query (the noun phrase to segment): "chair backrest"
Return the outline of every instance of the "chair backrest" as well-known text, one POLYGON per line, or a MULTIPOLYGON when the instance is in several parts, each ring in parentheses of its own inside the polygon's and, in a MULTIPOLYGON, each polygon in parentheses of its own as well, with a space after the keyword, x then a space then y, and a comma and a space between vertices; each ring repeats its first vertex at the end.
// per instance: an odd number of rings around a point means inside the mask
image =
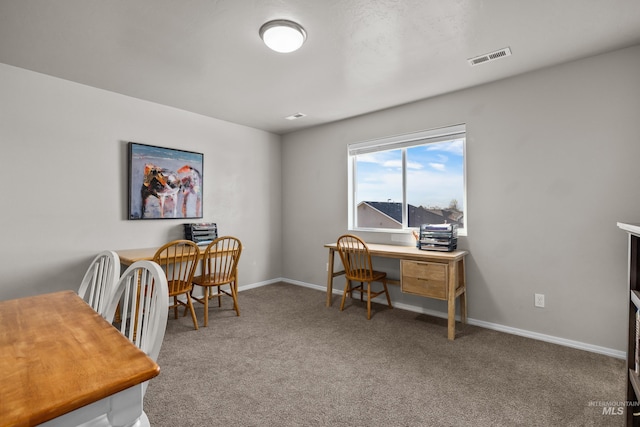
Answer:
POLYGON ((203 256, 203 273, 207 282, 215 284, 225 284, 233 282, 237 279, 237 266, 242 250, 242 245, 239 239, 229 236, 223 236, 216 239, 207 246, 203 256))
POLYGON ((84 300, 97 312, 105 318, 105 311, 110 301, 111 294, 114 289, 120 275, 120 262, 118 254, 113 251, 107 250, 99 253, 93 260, 86 272, 84 276, 78 291, 78 295, 84 300))
POLYGON ((168 284, 169 295, 173 296, 189 292, 192 288, 192 280, 199 260, 200 250, 196 243, 188 240, 176 240, 166 244, 157 250, 154 256, 153 261, 160 265, 165 272, 168 284))
POLYGON ((370 253, 366 243, 360 238, 354 235, 347 234, 338 238, 337 245, 341 260, 344 267, 346 277, 351 280, 364 281, 373 277, 373 271, 370 253))
POLYGON ((167 280, 163 271, 157 263, 150 261, 137 261, 128 267, 120 278, 108 306, 106 320, 112 324, 119 305, 120 324, 118 330, 151 358, 157 360, 166 329, 169 303, 168 297, 167 280))

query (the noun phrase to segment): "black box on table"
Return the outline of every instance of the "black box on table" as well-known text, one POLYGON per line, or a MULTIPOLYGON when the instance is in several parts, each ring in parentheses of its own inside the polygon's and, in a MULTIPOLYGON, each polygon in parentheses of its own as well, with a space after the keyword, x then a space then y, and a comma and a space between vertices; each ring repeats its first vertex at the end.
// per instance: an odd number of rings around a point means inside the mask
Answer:
POLYGON ((418 248, 422 250, 442 251, 449 252, 457 249, 457 236, 458 228, 457 224, 422 224, 420 227, 420 233, 418 243, 418 248))
POLYGON ((218 237, 217 231, 217 227, 216 223, 191 223, 187 224, 184 224, 184 231, 185 239, 190 240, 194 242, 199 245, 207 245, 218 237))

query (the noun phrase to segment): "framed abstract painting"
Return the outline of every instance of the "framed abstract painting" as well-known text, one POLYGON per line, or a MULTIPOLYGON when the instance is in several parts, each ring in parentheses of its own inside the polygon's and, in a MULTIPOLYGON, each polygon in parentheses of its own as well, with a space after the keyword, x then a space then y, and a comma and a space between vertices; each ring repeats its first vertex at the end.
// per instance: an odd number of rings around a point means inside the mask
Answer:
POLYGON ((199 153, 156 146, 129 142, 128 171, 128 214, 130 220, 151 219, 202 218, 203 172, 203 154, 199 153))

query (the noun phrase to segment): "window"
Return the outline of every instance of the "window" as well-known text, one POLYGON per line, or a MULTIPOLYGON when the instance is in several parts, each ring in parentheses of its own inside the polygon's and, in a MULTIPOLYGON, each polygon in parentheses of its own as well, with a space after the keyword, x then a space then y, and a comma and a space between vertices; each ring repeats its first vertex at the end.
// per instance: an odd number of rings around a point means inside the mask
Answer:
POLYGON ((349 229, 391 231, 418 228, 421 224, 452 223, 459 224, 459 234, 466 235, 466 201, 465 154, 466 128, 464 124, 348 145, 349 167, 349 229))

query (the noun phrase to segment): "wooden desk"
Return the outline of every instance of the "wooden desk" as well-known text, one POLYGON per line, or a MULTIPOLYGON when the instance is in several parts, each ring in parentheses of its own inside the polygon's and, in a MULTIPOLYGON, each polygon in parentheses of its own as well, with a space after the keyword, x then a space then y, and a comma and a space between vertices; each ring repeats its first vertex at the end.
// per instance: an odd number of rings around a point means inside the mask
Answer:
POLYGON ((125 425, 134 422, 142 413, 142 383, 158 375, 159 369, 157 364, 133 344, 71 290, 0 302, 0 376, 2 383, 0 390, 0 426, 33 426, 51 420, 47 425, 72 426, 106 414, 115 425, 125 425))
MULTIPOLYGON (((415 247, 406 246, 375 244, 367 244, 371 256, 397 259, 401 260, 401 280, 388 280, 392 284, 400 284, 402 292, 448 301, 448 340, 455 340, 455 298, 460 296, 460 316, 462 323, 466 323, 467 308, 466 293, 465 257, 469 252, 458 250, 451 252, 442 252, 421 250, 415 247)), ((334 260, 337 249, 337 243, 323 245, 329 249, 329 254, 326 305, 328 307, 332 305, 333 282, 334 277, 345 274, 343 271, 334 272, 334 260)))
MULTIPOLYGON (((160 246, 152 248, 128 249, 124 250, 120 250, 114 251, 119 255, 120 259, 120 263, 125 266, 128 266, 132 264, 137 261, 144 260, 152 260, 156 252, 160 247, 160 246)), ((206 245, 199 245, 200 257, 203 255, 207 247, 206 245)))

